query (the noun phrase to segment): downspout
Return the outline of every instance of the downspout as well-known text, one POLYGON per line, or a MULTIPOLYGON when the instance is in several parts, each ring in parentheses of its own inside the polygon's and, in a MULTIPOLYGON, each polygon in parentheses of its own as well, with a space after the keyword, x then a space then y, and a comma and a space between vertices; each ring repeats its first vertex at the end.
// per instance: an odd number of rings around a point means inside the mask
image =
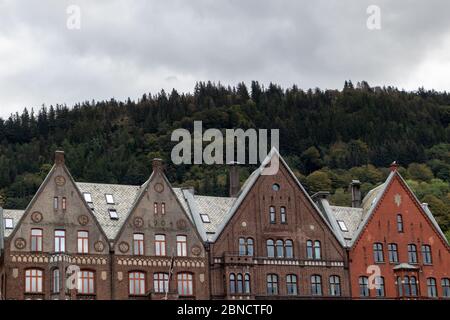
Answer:
POLYGON ((110 263, 110 284, 111 300, 115 300, 114 281, 114 258, 115 258, 113 246, 112 245, 110 251, 109 249, 110 263))

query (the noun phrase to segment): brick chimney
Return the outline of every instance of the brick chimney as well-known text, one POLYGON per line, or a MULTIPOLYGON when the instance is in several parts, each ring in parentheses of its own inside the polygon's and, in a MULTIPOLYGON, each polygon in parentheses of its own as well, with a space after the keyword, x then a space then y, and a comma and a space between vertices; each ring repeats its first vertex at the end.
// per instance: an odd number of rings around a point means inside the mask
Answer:
POLYGON ((163 160, 159 158, 154 158, 152 161, 152 168, 154 172, 159 171, 163 171, 163 160))
POLYGON ((239 169, 238 167, 239 163, 234 161, 229 163, 230 167, 229 174, 229 196, 232 197, 236 197, 240 190, 240 184, 239 169))
POLYGON ((395 161, 393 161, 390 165, 390 171, 394 172, 395 170, 396 172, 399 166, 397 162, 395 161))
POLYGON ((65 163, 65 155, 64 151, 55 151, 55 164, 58 165, 64 165, 65 163))
POLYGON ((352 207, 357 208, 361 207, 361 203, 362 201, 361 196, 361 192, 360 188, 361 186, 361 182, 358 180, 353 180, 351 181, 349 189, 350 187, 352 202, 352 207))

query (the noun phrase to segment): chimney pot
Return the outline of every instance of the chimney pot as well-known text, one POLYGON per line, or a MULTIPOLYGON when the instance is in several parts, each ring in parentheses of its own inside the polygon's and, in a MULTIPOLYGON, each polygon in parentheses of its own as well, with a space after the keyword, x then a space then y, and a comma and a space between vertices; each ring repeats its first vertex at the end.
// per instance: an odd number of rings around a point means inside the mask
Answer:
POLYGON ((393 161, 390 165, 390 169, 392 172, 397 171, 397 170, 399 166, 397 162, 395 161, 393 161))
POLYGON ((162 170, 163 168, 163 160, 159 158, 154 158, 152 161, 152 167, 153 171, 162 170))
POLYGON ((240 190, 240 183, 238 163, 233 161, 229 163, 230 167, 229 172, 229 196, 232 197, 236 197, 240 190))
POLYGON ((55 151, 55 164, 58 165, 64 165, 65 163, 65 155, 64 151, 55 151))
POLYGON ((361 192, 360 188, 361 186, 361 182, 358 180, 352 180, 351 184, 350 182, 350 186, 352 201, 352 207, 358 208, 361 207, 361 192))

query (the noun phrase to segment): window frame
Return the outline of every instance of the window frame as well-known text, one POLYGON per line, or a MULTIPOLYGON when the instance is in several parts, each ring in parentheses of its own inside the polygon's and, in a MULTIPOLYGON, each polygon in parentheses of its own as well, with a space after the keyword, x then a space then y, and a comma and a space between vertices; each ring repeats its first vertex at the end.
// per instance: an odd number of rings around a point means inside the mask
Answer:
POLYGON ((267 239, 266 241, 266 245, 267 257, 270 258, 275 258, 275 243, 273 239, 267 239))
POLYGON ((187 241, 187 235, 178 235, 176 236, 176 240, 177 256, 180 257, 186 257, 188 256, 187 241))
POLYGON ((192 273, 188 272, 181 272, 177 274, 177 284, 178 294, 181 296, 193 296, 194 294, 194 277, 192 273))
POLYGON ((396 217, 397 232, 400 233, 404 233, 404 225, 403 218, 402 214, 398 213, 396 217))
POLYGON ((427 296, 430 298, 436 298, 438 297, 437 284, 436 278, 432 277, 428 277, 426 282, 427 286, 427 296))
POLYGON ((374 263, 383 263, 385 262, 384 257, 383 243, 377 242, 373 244, 373 255, 374 263))
POLYGON ((389 263, 397 263, 399 262, 398 253, 398 245, 395 243, 389 243, 388 246, 388 255, 389 263), (395 258, 395 259, 392 258, 396 257, 395 258))
POLYGON ((168 292, 169 286, 169 274, 165 272, 156 272, 154 273, 153 274, 153 291, 156 293, 164 293, 168 292))
POLYGON ((129 271, 128 274, 128 291, 130 296, 144 296, 146 293, 146 273, 142 271, 129 271))
POLYGON ((290 296, 294 296, 298 295, 298 278, 296 274, 287 274, 286 277, 286 294, 290 296))
POLYGON ((78 280, 77 293, 81 295, 95 295, 95 271, 85 269, 78 271, 78 280), (87 284, 87 289, 85 285, 85 284, 87 284))
POLYGON ((89 254, 89 231, 85 230, 78 230, 77 233, 77 253, 80 254, 89 254), (88 236, 81 236, 79 235, 83 233, 84 233, 88 236), (81 242, 81 248, 80 245, 80 240, 81 242))
POLYGON ((4 229, 6 230, 10 230, 14 229, 14 220, 13 218, 9 218, 5 217, 4 220, 4 229))
POLYGON ((279 278, 277 274, 271 273, 266 275, 266 280, 267 294, 271 296, 274 295, 278 295, 279 293, 279 278))
POLYGON ((316 274, 312 274, 310 278, 311 284, 311 295, 314 296, 323 296, 322 278, 321 275, 316 274))
POLYGON ((44 251, 43 244, 43 229, 41 228, 32 228, 30 231, 30 251, 33 252, 42 252, 44 251), (40 234, 33 234, 34 231, 40 231, 40 234))
POLYGON ((423 264, 430 265, 434 264, 433 263, 432 254, 432 249, 430 245, 426 244, 422 244, 421 248, 422 254, 422 260, 423 264))
POLYGON ((66 231, 62 229, 58 229, 54 230, 54 252, 57 253, 62 253, 66 252, 66 231), (57 234, 57 233, 61 233, 62 231, 62 236, 57 234))
POLYGON ((145 235, 142 233, 133 233, 133 255, 138 256, 143 256, 145 253, 145 235))
POLYGON ((411 243, 407 245, 408 251, 408 263, 413 264, 418 264, 417 246, 415 244, 411 243), (413 249, 415 250, 412 250, 413 249), (412 259, 413 258, 415 259, 412 259))
POLYGON ((281 206, 280 209, 280 223, 283 224, 287 224, 287 211, 285 206, 281 206))
POLYGON ((39 294, 44 293, 44 272, 42 269, 38 268, 27 268, 29 269, 25 269, 25 275, 24 279, 25 283, 24 289, 25 287, 25 293, 39 294), (37 289, 33 291, 33 287, 37 289))
POLYGON ((167 255, 166 244, 167 246, 166 239, 166 235, 164 234, 156 234, 154 235, 155 249, 155 256, 165 256, 167 255), (159 240, 158 237, 161 237, 159 240))
POLYGON ((331 275, 329 278, 329 292, 330 296, 341 296, 342 293, 341 286, 340 276, 336 275, 331 275))
POLYGON ((105 194, 105 200, 107 205, 115 205, 115 200, 113 194, 105 194))
POLYGON ((275 206, 270 206, 269 209, 269 223, 272 224, 276 224, 276 211, 275 206))

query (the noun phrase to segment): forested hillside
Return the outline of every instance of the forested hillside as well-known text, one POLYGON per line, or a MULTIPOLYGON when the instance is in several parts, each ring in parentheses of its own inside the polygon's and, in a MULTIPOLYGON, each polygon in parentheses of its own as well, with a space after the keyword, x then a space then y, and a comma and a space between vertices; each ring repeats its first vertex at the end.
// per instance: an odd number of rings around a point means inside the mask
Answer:
MULTIPOLYGON (((56 106, 28 109, 5 120, 0 120, 0 203, 7 208, 25 208, 52 165, 54 149, 64 149, 67 163, 75 179, 81 181, 132 184, 142 184, 151 173, 151 159, 157 156, 166 160, 168 178, 176 185, 192 185, 200 193, 224 195, 228 192, 226 166, 175 166, 170 161, 170 152, 175 143, 169 140, 173 129, 185 128, 193 132, 193 120, 203 120, 203 128, 280 128, 280 151, 310 193, 320 190, 330 190, 333 194, 331 198, 335 204, 349 205, 348 183, 353 179, 361 180, 364 193, 386 179, 390 162, 397 159, 402 174, 412 186, 421 201, 428 203, 445 232, 450 233, 450 94, 422 90, 407 92, 390 87, 372 89, 365 81, 354 86, 350 81, 345 83, 343 90, 302 90, 294 86, 285 90, 275 84, 264 87, 253 81, 249 89, 242 83, 233 88, 211 83, 198 83, 193 93, 183 94, 173 91, 169 94, 163 91, 157 94, 145 94, 137 101, 116 101, 86 102, 71 106, 56 106)), ((246 167, 241 169, 243 181, 254 168, 246 167)))

